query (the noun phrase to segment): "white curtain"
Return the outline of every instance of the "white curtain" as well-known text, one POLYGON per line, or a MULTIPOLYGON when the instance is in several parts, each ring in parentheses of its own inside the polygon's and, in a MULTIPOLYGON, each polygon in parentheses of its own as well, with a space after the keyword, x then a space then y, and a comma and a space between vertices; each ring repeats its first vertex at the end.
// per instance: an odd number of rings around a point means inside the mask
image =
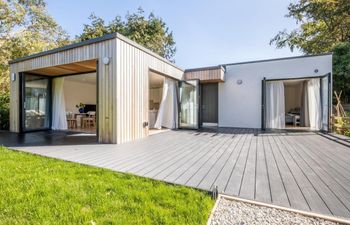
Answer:
POLYGON ((67 122, 65 105, 64 90, 64 77, 61 77, 53 79, 52 86, 52 130, 66 130, 67 128, 67 122))
POLYGON ((165 78, 164 81, 163 89, 162 98, 158 112, 156 123, 155 122, 154 128, 160 129, 164 127, 172 129, 176 128, 177 120, 178 109, 177 96, 177 82, 174 80, 169 78, 165 78))
POLYGON ((309 111, 309 115, 310 129, 313 130, 320 130, 321 128, 322 121, 321 110, 321 106, 320 85, 320 81, 319 77, 314 79, 310 79, 308 82, 308 93, 309 111))
POLYGON ((282 81, 268 81, 270 82, 266 82, 266 128, 279 129, 284 129, 285 127, 285 100, 284 85, 282 81))

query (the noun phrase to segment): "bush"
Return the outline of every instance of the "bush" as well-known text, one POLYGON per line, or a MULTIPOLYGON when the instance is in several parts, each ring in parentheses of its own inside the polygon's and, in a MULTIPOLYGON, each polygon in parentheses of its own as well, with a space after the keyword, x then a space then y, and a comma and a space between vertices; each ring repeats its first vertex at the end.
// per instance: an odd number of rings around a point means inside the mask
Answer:
POLYGON ((9 128, 9 112, 10 98, 9 93, 1 93, 0 96, 0 130, 8 130, 9 128))
POLYGON ((348 130, 344 132, 344 135, 350 137, 350 130, 348 130))

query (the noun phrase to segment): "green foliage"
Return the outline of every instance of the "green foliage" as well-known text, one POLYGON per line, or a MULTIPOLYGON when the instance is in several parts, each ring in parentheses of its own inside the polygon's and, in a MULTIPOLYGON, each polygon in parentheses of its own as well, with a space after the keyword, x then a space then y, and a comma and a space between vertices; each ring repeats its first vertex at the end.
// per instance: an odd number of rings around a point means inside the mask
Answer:
POLYGON ((157 181, 126 174, 117 173, 109 170, 91 167, 13 151, 0 147, 0 224, 113 224, 205 224, 214 202, 207 193, 178 185, 171 185, 157 181))
POLYGON ((172 61, 176 51, 174 38, 172 33, 161 18, 157 17, 152 13, 147 17, 146 17, 144 12, 140 7, 137 12, 131 14, 127 14, 124 21, 120 16, 115 17, 115 19, 106 24, 104 20, 93 14, 89 17, 91 23, 84 25, 83 33, 76 38, 81 41, 102 36, 106 34, 117 32, 125 36, 149 49, 163 57, 172 61))
POLYGON ((9 66, 8 62, 13 59, 25 56, 64 45, 70 42, 67 34, 62 29, 47 12, 45 2, 41 0, 20 1, 16 0, 0 0, 0 93, 6 93, 9 89, 9 66))
POLYGON ((295 3, 290 3, 288 8, 289 12, 286 16, 295 19, 297 24, 299 27, 289 32, 285 30, 278 33, 270 42, 270 44, 275 44, 278 48, 282 48, 288 46, 292 51, 296 48, 307 54, 314 54, 328 52, 337 44, 341 42, 350 42, 350 0, 300 0, 295 3))
POLYGON ((10 101, 9 97, 9 93, 0 93, 0 130, 8 130, 9 128, 9 101, 10 101))
POLYGON ((344 135, 350 137, 350 130, 346 131, 345 130, 344 135))
POLYGON ((342 91, 342 98, 343 102, 349 103, 350 101, 350 42, 346 42, 344 43, 340 43, 336 45, 333 49, 333 89, 338 92, 342 91))

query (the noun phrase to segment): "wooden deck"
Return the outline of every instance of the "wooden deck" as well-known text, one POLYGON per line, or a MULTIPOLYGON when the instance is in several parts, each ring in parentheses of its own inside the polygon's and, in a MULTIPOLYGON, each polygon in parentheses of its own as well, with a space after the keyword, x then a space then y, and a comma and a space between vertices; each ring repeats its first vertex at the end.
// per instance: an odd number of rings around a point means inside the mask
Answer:
POLYGON ((211 190, 214 186, 218 186, 219 191, 226 194, 297 209, 350 218, 350 149, 346 142, 340 143, 318 134, 307 132, 260 133, 255 130, 239 129, 224 129, 219 132, 201 131, 170 131, 154 135, 139 141, 118 145, 62 145, 13 147, 16 149, 55 158, 111 169, 117 171, 132 173, 137 175, 207 190, 211 190))

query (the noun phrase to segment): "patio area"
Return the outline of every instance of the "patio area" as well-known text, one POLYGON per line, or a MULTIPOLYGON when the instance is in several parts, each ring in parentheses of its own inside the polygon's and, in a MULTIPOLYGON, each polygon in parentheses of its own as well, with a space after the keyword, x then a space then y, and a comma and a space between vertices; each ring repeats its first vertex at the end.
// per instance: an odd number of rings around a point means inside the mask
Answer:
POLYGON ((8 133, 0 133, 0 143, 15 149, 54 158, 106 168, 117 171, 130 173, 145 177, 207 190, 212 190, 216 185, 220 192, 225 194, 282 206, 341 217, 350 218, 350 141, 336 136, 301 131, 297 132, 268 132, 262 133, 258 130, 250 129, 221 129, 215 130, 189 131, 191 130, 170 131, 152 135, 141 140, 119 145, 112 145, 96 144, 96 138, 76 133, 43 132, 37 133, 29 133, 22 136, 8 133))

